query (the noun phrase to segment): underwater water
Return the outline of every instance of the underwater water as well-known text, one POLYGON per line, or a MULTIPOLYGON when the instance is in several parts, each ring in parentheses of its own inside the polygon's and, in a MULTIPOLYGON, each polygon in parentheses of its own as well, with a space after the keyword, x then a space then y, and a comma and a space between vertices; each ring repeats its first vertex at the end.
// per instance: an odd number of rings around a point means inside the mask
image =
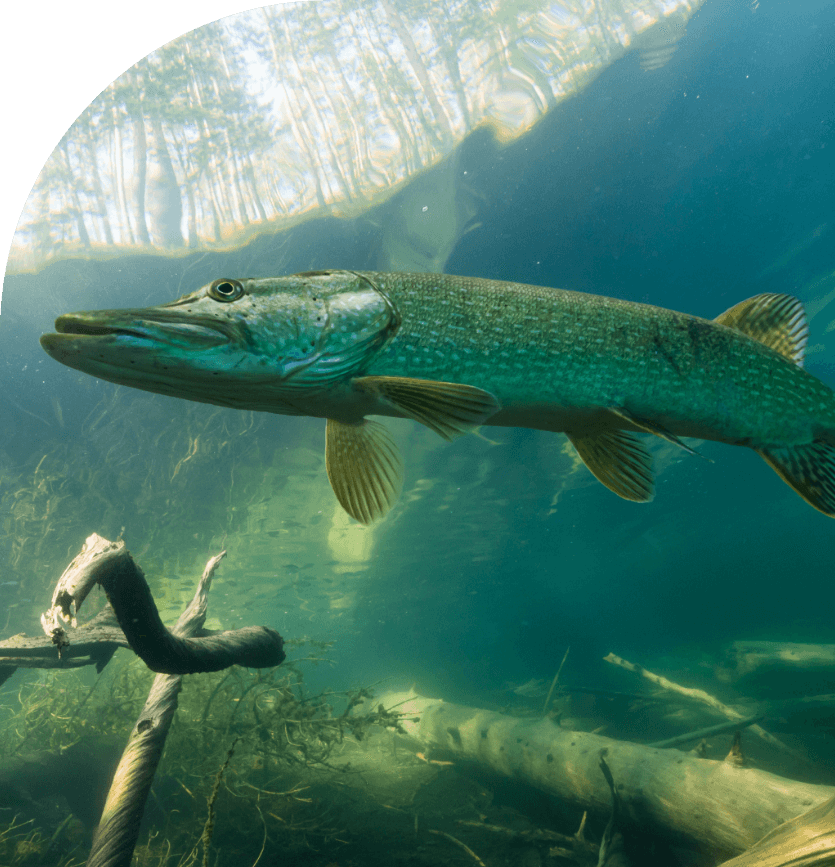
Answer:
MULTIPOLYGON (((704 461, 660 440, 652 443, 658 490, 649 505, 622 501, 592 478, 559 433, 489 427, 449 443, 410 420, 385 420, 403 454, 406 480, 400 500, 386 519, 366 527, 347 517, 331 491, 325 470, 324 420, 225 409, 120 387, 58 365, 37 344, 62 312, 163 304, 221 277, 274 276, 324 268, 379 270, 402 267, 558 287, 655 305, 711 318, 751 295, 788 292, 804 302, 811 327, 805 369, 835 389, 835 3, 821 0, 705 1, 664 65, 647 70, 638 51, 615 57, 569 99, 543 102, 541 117, 507 140, 478 124, 454 146, 455 197, 446 204, 387 164, 396 194, 377 199, 357 184, 351 207, 295 218, 277 229, 190 247, 188 232, 105 256, 70 246, 36 266, 22 257, 6 274, 0 323, 0 641, 22 632, 36 636, 55 582, 90 533, 123 539, 148 580, 164 622, 175 622, 210 555, 228 551, 210 595, 208 628, 268 625, 286 638, 295 669, 186 677, 181 709, 146 820, 170 842, 164 853, 146 832, 136 864, 180 864, 201 834, 214 779, 236 735, 241 738, 220 793, 213 863, 278 863, 282 852, 309 864, 447 863, 470 856, 419 834, 416 815, 500 822, 511 810, 535 827, 577 828, 580 813, 475 767, 454 772, 416 760, 404 767, 403 745, 372 732, 373 753, 340 745, 371 787, 331 782, 327 768, 347 756, 320 738, 306 795, 282 796, 258 817, 244 793, 292 791, 309 757, 286 759, 305 728, 281 728, 277 705, 298 714, 310 695, 322 716, 329 700, 338 716, 357 689, 414 689, 422 695, 513 714, 538 713, 568 647, 558 695, 566 725, 646 743, 700 726, 646 710, 627 711, 569 693, 571 687, 638 694, 642 679, 602 661, 610 652, 731 703, 835 693, 835 666, 782 683, 736 684, 717 675, 734 641, 833 644, 835 524, 801 500, 753 451, 710 442, 697 444, 704 461), (403 213, 423 196, 430 207, 449 207, 450 231, 413 238, 403 213), (267 709, 275 715, 277 735, 263 720, 267 709)), ((0 688, 0 759, 91 740, 127 737, 151 676, 122 649, 97 683, 95 671, 18 672, 0 688), (87 699, 99 726, 80 730, 87 699)), ((0 826, 19 813, 42 829, 30 852, 11 848, 12 864, 82 863, 89 830, 76 810, 51 851, 44 843, 69 813, 65 801, 38 809, 0 794, 0 826)), ((786 735, 808 764, 790 769, 752 745, 761 769, 835 786, 835 710, 786 735)), ((661 847, 648 827, 632 830, 645 864, 718 864, 718 856, 661 847)), ((567 864, 536 846, 524 856, 476 842, 451 826, 488 863, 567 864)), ((315 184, 300 176, 279 186, 281 195, 316 201, 315 184)), ((27 229, 30 252, 43 243, 35 221, 27 229)), ((712 743, 712 758, 724 758, 730 740, 712 743)), ((86 605, 89 616, 105 603, 99 591, 86 605)), ((591 816, 597 842, 607 815, 591 816)))

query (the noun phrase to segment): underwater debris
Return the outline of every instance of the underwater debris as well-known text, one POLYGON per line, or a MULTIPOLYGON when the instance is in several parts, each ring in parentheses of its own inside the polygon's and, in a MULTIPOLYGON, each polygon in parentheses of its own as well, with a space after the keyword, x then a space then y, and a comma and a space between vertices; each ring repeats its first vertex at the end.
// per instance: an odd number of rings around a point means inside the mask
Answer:
POLYGON ((607 750, 601 751, 599 766, 611 791, 612 803, 611 815, 604 831, 599 850, 598 867, 630 867, 630 862, 626 855, 623 835, 620 826, 620 821, 622 808, 621 800, 615 785, 613 777, 604 757, 607 750))
MULTIPOLYGON (((168 666, 177 673, 158 673, 119 762, 93 840, 87 867, 129 867, 138 838, 141 819, 167 736, 177 708, 183 673, 188 672, 190 665, 217 664, 217 657, 228 661, 227 646, 213 658, 209 649, 200 646, 198 637, 207 616, 208 592, 214 573, 226 552, 208 560, 193 598, 170 633, 162 624, 146 582, 122 543, 111 543, 95 535, 89 537, 80 558, 85 566, 85 556, 95 551, 89 571, 103 587, 123 629, 133 637, 144 631, 141 644, 165 634, 161 656, 151 650, 152 660, 158 664, 169 652, 177 660, 168 666)), ((57 604, 43 618, 44 628, 78 608, 72 595, 63 588, 68 586, 85 597, 92 578, 77 587, 72 566, 59 581, 53 599, 57 604)), ((274 633, 278 641, 278 664, 285 659, 281 637, 274 633)), ((248 638, 241 643, 245 656, 249 655, 248 638)), ((268 652, 264 657, 274 659, 268 652)))
POLYGON ((741 742, 741 732, 736 730, 733 742, 730 750, 724 761, 736 767, 744 767, 746 763, 745 757, 742 751, 741 742))
POLYGON ((661 741, 655 742, 647 745, 659 749, 670 748, 728 731, 739 730, 755 724, 764 719, 764 715, 760 714, 746 719, 730 721, 701 729, 661 741))
MULTIPOLYGON (((17 667, 46 668, 77 667, 94 663, 100 673, 118 647, 130 647, 152 671, 176 674, 216 671, 234 664, 257 668, 278 665, 284 660, 283 641, 278 633, 267 627, 250 627, 217 633, 199 630, 197 635, 187 638, 165 629, 146 581, 122 542, 113 543, 93 533, 56 584, 50 608, 40 619, 48 640, 15 636, 0 643, 0 683, 8 679, 17 667), (102 585, 108 598, 108 607, 79 629, 76 614, 95 583, 102 585)), ((209 560, 190 606, 181 618, 205 616, 208 590, 214 571, 226 552, 209 560)))
POLYGON ((827 867, 835 862, 835 796, 833 798, 778 826, 742 855, 724 863, 721 867, 796 867, 800 865, 807 867, 827 867))
POLYGON ((216 671, 238 663, 250 667, 274 667, 285 660, 282 636, 267 627, 251 627, 219 633, 204 633, 209 591, 214 573, 226 552, 209 559, 192 600, 171 632, 163 625, 146 580, 121 541, 113 543, 93 533, 54 587, 52 606, 40 619, 49 641, 23 647, 19 638, 0 643, 0 651, 10 663, 5 663, 3 673, 7 678, 23 658, 31 668, 41 661, 48 667, 74 667, 95 661, 104 668, 118 646, 130 646, 157 674, 146 702, 117 767, 94 837, 88 864, 92 867, 128 867, 136 844, 143 810, 177 705, 183 674, 198 671, 216 671), (104 588, 110 607, 91 621, 96 627, 81 630, 84 640, 81 658, 67 656, 76 635, 63 627, 77 628, 77 612, 96 582, 104 588), (103 622, 109 624, 102 645, 90 636, 102 637, 103 622), (114 618, 121 630, 112 625, 114 618))
POLYGON ((446 832, 430 828, 428 833, 443 837, 453 843, 464 851, 481 867, 486 867, 484 861, 468 846, 450 834, 446 832))
POLYGON ((559 667, 553 679, 544 703, 542 713, 547 714, 552 697, 559 681, 560 676, 567 660, 570 650, 570 646, 568 646, 563 657, 559 667))
MULTIPOLYGON (((745 720, 745 715, 734 709, 727 706, 711 695, 702 690, 681 686, 636 664, 627 661, 617 656, 613 653, 609 653, 603 660, 638 674, 659 686, 703 703, 707 705, 729 719, 739 722, 745 720)), ((750 724, 751 731, 770 744, 801 762, 807 762, 806 757, 796 751, 765 730, 755 722, 750 724)))
MULTIPOLYGON (((312 835, 321 840, 338 840, 343 830, 333 824, 317 798, 300 796, 306 787, 294 781, 281 792, 270 786, 277 768, 351 776, 351 762, 333 765, 329 756, 350 737, 357 745, 372 729, 401 731, 401 713, 377 706, 356 714, 357 705, 374 698, 370 688, 306 696, 296 662, 282 668, 282 676, 269 660, 284 659, 282 639, 270 630, 252 627, 219 634, 240 641, 240 660, 249 666, 260 662, 252 648, 262 646, 261 667, 252 671, 236 666, 219 673, 209 654, 190 659, 181 652, 199 646, 204 634, 211 651, 217 634, 204 631, 209 585, 222 556, 210 558, 193 598, 164 643, 175 649, 175 659, 161 660, 166 667, 179 671, 196 665, 211 673, 194 684, 171 762, 183 779, 164 776, 161 785, 180 788, 193 800, 196 796, 182 780, 196 777, 195 792, 204 786, 198 765, 212 761, 219 743, 244 741, 242 756, 248 764, 246 776, 224 765, 216 778, 210 802, 218 797, 220 784, 231 792, 228 777, 234 777, 234 794, 266 821, 267 814, 281 824, 283 834, 299 842, 312 835), (337 715, 324 696, 345 696, 345 709, 337 715), (261 799, 272 799, 272 805, 261 814, 261 799), (259 634, 275 636, 265 644, 259 634), (195 765, 193 749, 203 758, 195 765), (308 810, 299 818, 299 806, 308 810)), ((112 543, 94 534, 59 581, 42 623, 50 635, 34 641, 29 657, 4 657, 33 666, 73 668, 96 661, 96 644, 89 635, 105 634, 106 666, 116 647, 131 647, 118 625, 116 611, 126 616, 126 599, 148 593, 130 613, 135 617, 146 601, 160 620, 143 575, 121 543, 112 543), (109 606, 89 623, 99 623, 98 632, 77 624, 77 612, 95 582, 108 586, 109 606), (85 656, 72 656, 78 635, 84 636, 85 656)), ((141 818, 180 699, 183 674, 160 673, 156 676, 117 767, 104 808, 87 817, 98 824, 88 862, 89 867, 128 867, 136 850, 138 864, 163 863, 160 853, 171 854, 172 822, 181 810, 161 808, 155 795, 153 811, 167 823, 164 840, 137 845, 141 818)), ((120 668, 113 684, 129 679, 129 688, 103 695, 91 720, 81 714, 99 680, 86 691, 57 688, 57 679, 36 682, 21 692, 21 710, 10 718, 21 724, 22 736, 12 727, 0 741, 0 753, 11 739, 53 746, 45 754, 55 767, 64 768, 61 751, 69 741, 71 752, 79 734, 100 744, 118 717, 117 735, 127 714, 133 715, 143 669, 133 664, 120 668), (108 705, 116 698, 115 713, 108 705)), ((194 864, 202 840, 204 860, 207 864, 209 838, 205 826, 197 845, 181 864, 194 864)), ((303 657, 317 662, 328 643, 309 641, 314 652, 303 657)), ((16 826, 0 827, 0 843, 16 826)), ((66 782, 79 788, 84 776, 66 782)), ((57 777, 46 784, 56 794, 57 777)), ((40 831, 32 839, 40 846, 40 831)), ((21 653, 17 646, 7 652, 21 653)))
POLYGON ((105 799, 124 744, 115 738, 88 735, 63 749, 19 753, 0 763, 0 808, 11 808, 18 811, 45 797, 64 797, 72 813, 84 826, 88 833, 92 834, 100 818, 105 799))
POLYGON ((511 829, 500 825, 459 820, 457 824, 489 833, 495 835, 500 835, 521 842, 542 842, 549 845, 549 856, 562 858, 582 864, 586 863, 590 865, 597 861, 598 847, 585 840, 583 833, 587 813, 584 812, 580 827, 575 835, 570 836, 548 829, 541 828, 526 830, 511 829))
POLYGON ((522 718, 427 698, 412 692, 381 695, 381 701, 420 718, 418 723, 405 719, 401 724, 418 748, 441 750, 459 760, 481 763, 495 773, 526 781, 578 809, 600 814, 611 811, 611 790, 600 772, 599 757, 603 749, 615 764, 624 816, 640 822, 643 827, 690 841, 695 848, 730 857, 743 852, 788 817, 833 798, 835 787, 798 782, 758 769, 739 770, 721 761, 704 759, 673 750, 663 750, 583 732, 562 730, 546 718, 522 718))
POLYGON ((759 641, 734 641, 717 667, 716 674, 721 681, 738 687, 742 686, 749 692, 762 696, 796 695, 803 690, 818 688, 822 683, 835 683, 835 644, 819 644, 792 642, 759 641))

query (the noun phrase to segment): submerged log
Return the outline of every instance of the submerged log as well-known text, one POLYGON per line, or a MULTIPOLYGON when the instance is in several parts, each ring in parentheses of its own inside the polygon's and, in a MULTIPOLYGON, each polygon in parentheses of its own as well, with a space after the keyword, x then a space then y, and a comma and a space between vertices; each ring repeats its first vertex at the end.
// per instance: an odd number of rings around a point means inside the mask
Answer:
POLYGON ((63 643, 60 654, 51 636, 33 636, 17 635, 0 642, 0 685, 12 675, 17 668, 74 668, 95 665, 98 673, 102 671, 119 647, 129 648, 130 644, 121 629, 112 608, 108 605, 89 621, 74 630, 71 644, 63 643))
POLYGON ((87 736, 63 749, 53 751, 44 749, 29 753, 17 753, 0 761, 0 809, 11 810, 13 815, 25 809, 30 817, 40 812, 37 802, 48 798, 52 803, 57 796, 65 798, 71 811, 91 835, 98 824, 109 788, 123 747, 123 740, 112 736, 87 736))
POLYGON ((427 749, 441 749, 450 756, 479 762, 504 775, 523 780, 585 810, 609 814, 612 795, 600 770, 600 758, 604 755, 618 786, 623 822, 654 828, 660 835, 684 841, 723 859, 738 855, 784 822, 835 796, 835 788, 796 782, 760 770, 735 767, 729 763, 706 760, 676 751, 619 741, 588 733, 563 730, 549 719, 516 718, 489 711, 447 703, 408 692, 383 695, 378 701, 406 715, 400 723, 407 734, 427 749))
POLYGON ((112 543, 93 533, 87 540, 81 553, 64 573, 55 589, 52 606, 41 618, 44 630, 56 646, 60 658, 72 642, 63 624, 76 625, 76 614, 94 583, 100 584, 130 647, 151 670, 159 673, 178 674, 217 671, 235 664, 251 667, 272 667, 284 661, 283 643, 280 635, 267 627, 251 627, 197 636, 197 631, 172 633, 163 625, 145 577, 121 541, 112 543))
POLYGON ((762 697, 795 696, 805 693, 821 693, 832 692, 835 687, 835 645, 761 641, 737 641, 732 644, 716 671, 719 679, 762 697))
POLYGON ((835 862, 835 797, 776 828, 743 854, 723 864, 722 867, 831 867, 835 862))
POLYGON ((119 647, 131 648, 154 672, 176 674, 216 671, 235 664, 251 667, 272 667, 284 661, 283 641, 277 632, 264 626, 217 632, 200 628, 188 637, 170 632, 163 624, 144 575, 121 541, 113 543, 93 533, 56 584, 50 609, 40 617, 45 637, 14 636, 0 643, 0 685, 18 668, 71 668, 94 664, 100 673, 119 647), (107 607, 86 624, 78 625, 77 614, 95 583, 102 585, 108 599, 107 607))

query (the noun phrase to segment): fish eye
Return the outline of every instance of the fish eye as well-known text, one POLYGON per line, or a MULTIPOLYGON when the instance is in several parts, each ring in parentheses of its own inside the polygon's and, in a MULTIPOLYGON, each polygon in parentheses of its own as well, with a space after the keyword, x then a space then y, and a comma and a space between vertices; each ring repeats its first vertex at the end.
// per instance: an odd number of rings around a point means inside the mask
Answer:
POLYGON ((227 302, 235 301, 245 293, 242 284, 238 281, 234 279, 224 278, 219 278, 212 283, 209 287, 208 293, 211 298, 218 301, 227 302))

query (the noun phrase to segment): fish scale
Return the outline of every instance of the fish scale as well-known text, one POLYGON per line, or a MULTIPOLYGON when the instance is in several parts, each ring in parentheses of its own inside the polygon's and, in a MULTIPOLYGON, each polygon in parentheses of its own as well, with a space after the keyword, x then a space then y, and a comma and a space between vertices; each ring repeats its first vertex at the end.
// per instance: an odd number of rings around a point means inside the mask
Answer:
POLYGON ((619 496, 643 503, 655 495, 650 453, 637 433, 651 433, 692 451, 680 437, 692 437, 751 447, 805 500, 827 515, 835 516, 835 394, 801 367, 809 331, 801 303, 789 295, 761 295, 740 303, 713 320, 643 304, 544 287, 449 275, 333 271, 259 279, 220 278, 175 302, 159 307, 66 314, 56 320, 56 333, 42 336, 43 349, 62 363, 120 384, 222 406, 327 419, 326 466, 334 491, 348 514, 367 524, 391 509, 402 485, 402 460, 385 427, 369 416, 410 417, 449 439, 483 424, 564 432, 592 473, 619 496))
POLYGON ((428 320, 420 312, 435 305, 436 294, 451 290, 430 275, 369 275, 401 308, 406 328, 368 368, 368 374, 462 381, 495 393, 503 406, 546 400, 565 407, 617 406, 626 400, 634 411, 654 410, 668 420, 679 419, 684 436, 695 419, 710 431, 698 436, 730 443, 770 444, 811 437, 811 423, 822 415, 835 427, 835 404, 829 388, 772 350, 737 331, 700 318, 656 307, 586 294, 463 277, 444 309, 452 311, 448 318, 428 320), (529 321, 543 324, 541 328, 528 328, 529 321), (473 322, 496 323, 481 328, 473 322), (478 308, 469 317, 464 310, 478 308))

